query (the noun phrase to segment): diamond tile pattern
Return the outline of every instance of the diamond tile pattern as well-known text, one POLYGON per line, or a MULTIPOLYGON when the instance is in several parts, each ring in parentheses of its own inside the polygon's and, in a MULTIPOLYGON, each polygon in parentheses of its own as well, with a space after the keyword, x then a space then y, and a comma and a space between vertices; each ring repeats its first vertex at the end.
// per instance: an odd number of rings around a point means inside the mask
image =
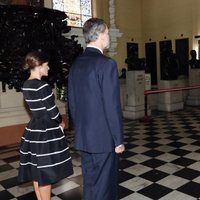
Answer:
MULTIPOLYGON (((188 107, 181 111, 169 113, 165 112, 153 112, 152 115, 153 120, 149 123, 140 122, 137 120, 124 120, 124 131, 126 152, 120 155, 119 176, 119 196, 120 200, 195 200, 200 199, 200 112, 200 108, 188 107)), ((36 200, 32 185, 31 183, 21 184, 17 183, 17 177, 19 161, 19 144, 0 148, 0 200, 36 200)), ((83 182, 81 172, 81 166, 79 153, 74 150, 73 145, 74 140, 73 131, 66 131, 69 145, 71 149, 73 159, 74 173, 71 177, 69 177, 54 185, 52 191, 52 200, 81 200, 83 191, 82 186, 83 182)))

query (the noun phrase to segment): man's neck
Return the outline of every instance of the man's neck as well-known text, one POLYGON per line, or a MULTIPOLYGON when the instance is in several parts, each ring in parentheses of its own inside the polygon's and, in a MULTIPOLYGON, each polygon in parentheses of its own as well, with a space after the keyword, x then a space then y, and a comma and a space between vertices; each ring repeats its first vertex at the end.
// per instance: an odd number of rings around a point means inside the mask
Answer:
POLYGON ((99 47, 97 45, 93 44, 89 43, 91 44, 87 44, 87 47, 90 47, 98 49, 100 52, 101 50, 102 55, 103 54, 103 50, 99 47))

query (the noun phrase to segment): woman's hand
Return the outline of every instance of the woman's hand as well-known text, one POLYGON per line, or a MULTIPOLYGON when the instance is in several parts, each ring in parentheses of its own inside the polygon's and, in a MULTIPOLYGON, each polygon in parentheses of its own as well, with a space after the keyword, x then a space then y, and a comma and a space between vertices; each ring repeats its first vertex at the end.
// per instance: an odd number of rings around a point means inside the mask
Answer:
POLYGON ((64 130, 65 126, 65 123, 62 119, 62 123, 61 121, 60 125, 64 130))

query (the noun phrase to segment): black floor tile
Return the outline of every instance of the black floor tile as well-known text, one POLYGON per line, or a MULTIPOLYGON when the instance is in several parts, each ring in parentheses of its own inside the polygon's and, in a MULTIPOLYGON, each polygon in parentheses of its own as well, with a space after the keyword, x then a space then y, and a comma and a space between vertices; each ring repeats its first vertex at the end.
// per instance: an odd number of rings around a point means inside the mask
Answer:
POLYGON ((119 176, 118 180, 119 178, 119 183, 129 180, 135 177, 135 176, 131 174, 124 171, 119 171, 119 175, 117 176, 119 176))
POLYGON ((162 145, 154 142, 150 142, 152 143, 148 143, 144 145, 145 147, 154 148, 161 146, 162 145))
POLYGON ((8 191, 4 190, 5 191, 0 191, 0 199, 3 200, 9 200, 15 197, 10 193, 8 191))
POLYGON ((5 165, 1 165, 0 168, 0 172, 8 171, 9 170, 13 169, 13 167, 7 164, 3 164, 5 165))
POLYGON ((63 193, 57 196, 63 200, 82 200, 82 191, 83 191, 82 187, 78 187, 78 188, 73 189, 63 193))
POLYGON ((183 168, 183 169, 175 173, 174 174, 174 175, 187 179, 192 180, 198 177, 199 175, 200 177, 200 172, 196 170, 187 168, 183 168))
POLYGON ((156 168, 166 163, 166 162, 156 159, 152 159, 148 160, 144 162, 141 163, 141 164, 152 168, 156 168))
POLYGON ((1 185, 6 189, 19 185, 19 183, 17 179, 17 177, 13 177, 15 178, 11 178, 1 181, 1 185))
POLYGON ((156 169, 149 171, 139 176, 141 177, 148 180, 152 182, 156 182, 164 178, 169 175, 169 174, 162 172, 158 170, 154 170, 156 169))
POLYGON ((183 166, 185 167, 194 163, 195 162, 197 161, 187 158, 181 157, 177 159, 172 161, 172 163, 183 166))
POLYGON ((174 135, 171 136, 166 138, 171 140, 174 141, 181 139, 182 137, 174 135))
POLYGON ((168 188, 155 183, 155 184, 150 185, 139 191, 137 192, 144 195, 154 200, 158 200, 162 197, 171 192, 172 190, 168 188))
POLYGON ((83 184, 83 179, 82 175, 78 175, 80 176, 77 176, 69 178, 69 180, 74 182, 82 186, 83 184))
POLYGON ((200 140, 198 141, 194 141, 196 142, 191 143, 191 145, 195 145, 199 147, 200 145, 200 140))
POLYGON ((199 199, 200 197, 200 184, 194 182, 190 182, 177 189, 179 191, 191 196, 196 198, 199 199))
POLYGON ((131 157, 132 156, 136 155, 136 153, 126 150, 126 151, 119 155, 120 157, 124 159, 127 158, 131 157))
POLYGON ((191 152, 186 150, 180 149, 176 149, 174 150, 169 152, 169 153, 179 156, 183 156, 190 153, 191 152))
POLYGON ((150 157, 154 157, 153 158, 162 154, 163 154, 163 152, 156 150, 152 149, 152 150, 147 151, 142 154, 146 155, 150 157))
POLYGON ((174 147, 179 148, 186 145, 185 143, 177 142, 171 142, 173 143, 168 143, 168 145, 174 147))
POLYGON ((133 193, 134 192, 124 187, 120 186, 118 187, 119 193, 119 199, 123 198, 133 193))
POLYGON ((19 156, 15 156, 8 158, 2 159, 6 162, 9 163, 17 161, 19 161, 20 156, 18 155, 19 156))
POLYGON ((129 143, 125 143, 125 149, 127 150, 137 147, 138 145, 133 144, 129 143))
POLYGON ((35 194, 35 192, 31 192, 29 193, 24 195, 17 198, 19 200, 37 200, 37 198, 35 194))
POLYGON ((128 160, 121 160, 119 163, 119 169, 124 169, 135 165, 136 163, 133 162, 128 160))

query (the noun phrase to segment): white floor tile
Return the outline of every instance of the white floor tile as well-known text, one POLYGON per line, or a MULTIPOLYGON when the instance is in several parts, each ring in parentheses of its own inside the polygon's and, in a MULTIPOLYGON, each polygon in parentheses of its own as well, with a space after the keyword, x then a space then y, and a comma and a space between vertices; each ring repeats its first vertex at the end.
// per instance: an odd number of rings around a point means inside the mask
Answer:
POLYGON ((151 200, 153 199, 144 196, 138 193, 133 193, 135 194, 132 194, 120 200, 151 200))
POLYGON ((195 198, 190 196, 183 193, 176 191, 174 191, 170 193, 159 199, 160 200, 198 200, 195 198))
POLYGON ((69 182, 64 183, 61 185, 57 187, 52 189, 52 193, 56 195, 58 195, 62 193, 78 187, 81 186, 71 181, 67 181, 69 182))
POLYGON ((136 154, 138 155, 135 155, 131 157, 130 157, 126 159, 132 161, 136 163, 141 163, 150 159, 152 158, 141 154, 136 154))
POLYGON ((7 171, 5 171, 0 173, 0 181, 6 180, 6 179, 18 176, 18 170, 14 169, 11 170, 7 171))
POLYGON ((179 157, 173 154, 167 153, 161 155, 155 158, 157 158, 158 159, 166 162, 170 162, 178 158, 179 158, 179 157))
POLYGON ((33 185, 30 183, 26 183, 28 184, 25 184, 18 186, 13 187, 8 189, 8 190, 13 196, 17 197, 21 196, 25 194, 27 194, 33 191, 34 191, 33 185))
POLYGON ((133 178, 120 184, 120 185, 133 191, 136 192, 139 190, 140 190, 152 184, 152 182, 147 180, 140 177, 137 177, 133 178))
POLYGON ((172 174, 182 169, 184 167, 170 163, 167 163, 163 165, 155 169, 157 169, 161 171, 165 172, 169 174, 172 174))
POLYGON ((151 170, 152 170, 152 168, 139 164, 137 164, 133 166, 125 169, 123 170, 125 171, 136 176, 138 176, 142 174, 151 170))
POLYGON ((183 178, 172 175, 170 175, 157 182, 159 184, 167 187, 172 189, 176 189, 180 187, 190 181, 183 178))

